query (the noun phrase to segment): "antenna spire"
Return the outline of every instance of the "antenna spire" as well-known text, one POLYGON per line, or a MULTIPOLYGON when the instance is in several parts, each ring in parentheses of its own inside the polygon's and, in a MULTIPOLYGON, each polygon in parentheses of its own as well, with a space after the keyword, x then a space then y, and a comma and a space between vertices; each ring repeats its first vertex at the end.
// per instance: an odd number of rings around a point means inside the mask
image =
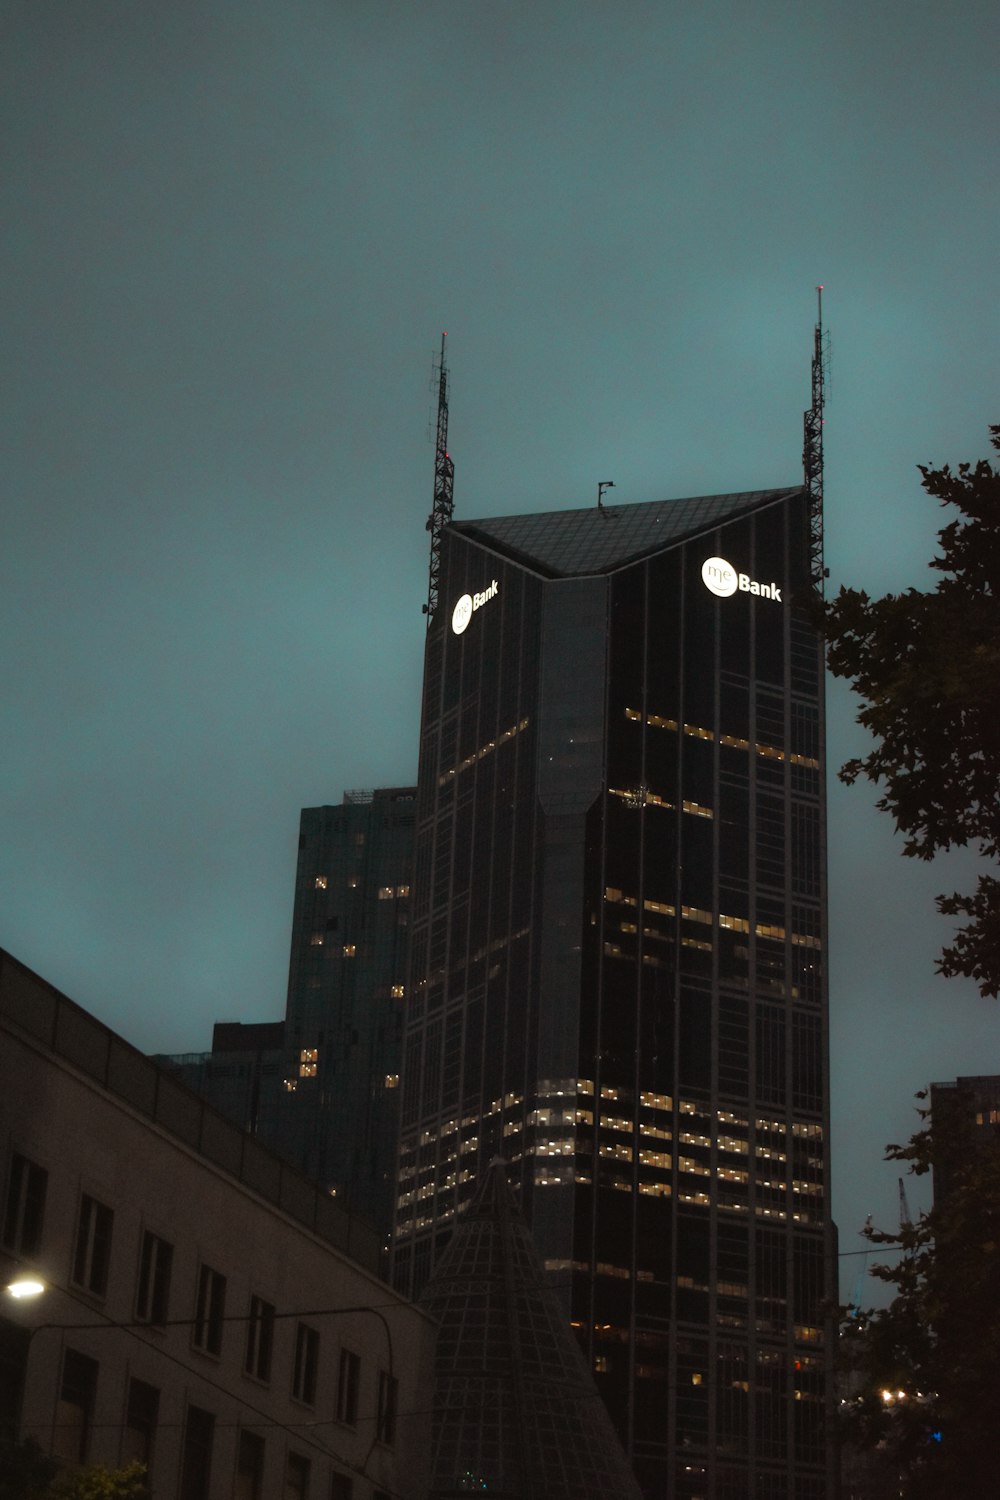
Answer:
POLYGON ((823 434, 825 397, 824 380, 827 355, 822 322, 822 293, 824 289, 821 284, 817 289, 817 320, 814 330, 814 342, 811 372, 811 404, 804 414, 804 440, 803 455, 804 481, 808 496, 810 521, 811 582, 822 596, 828 571, 824 566, 823 543, 823 434))
POLYGON ((440 363, 434 367, 439 370, 438 403, 434 477, 433 508, 426 525, 431 537, 428 600, 424 608, 429 626, 437 609, 443 531, 453 517, 453 495, 454 465, 449 455, 447 442, 448 422, 448 374, 446 364, 446 331, 441 338, 440 363))

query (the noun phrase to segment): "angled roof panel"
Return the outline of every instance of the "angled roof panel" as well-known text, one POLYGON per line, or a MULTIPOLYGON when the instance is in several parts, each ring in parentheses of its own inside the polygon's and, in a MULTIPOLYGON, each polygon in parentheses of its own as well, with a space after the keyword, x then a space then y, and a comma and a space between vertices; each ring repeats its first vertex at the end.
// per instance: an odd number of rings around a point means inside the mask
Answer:
POLYGON ((438 1320, 432 1412, 432 1475, 428 1500, 450 1500, 469 1490, 484 1490, 501 1500, 641 1500, 640 1491, 565 1314, 549 1289, 527 1225, 508 1187, 504 1162, 493 1161, 472 1200, 457 1222, 453 1236, 418 1304, 438 1320))
POLYGON ((610 506, 536 514, 506 516, 456 523, 450 528, 551 578, 607 573, 743 515, 801 492, 801 486, 786 488, 653 502, 629 506, 610 506))

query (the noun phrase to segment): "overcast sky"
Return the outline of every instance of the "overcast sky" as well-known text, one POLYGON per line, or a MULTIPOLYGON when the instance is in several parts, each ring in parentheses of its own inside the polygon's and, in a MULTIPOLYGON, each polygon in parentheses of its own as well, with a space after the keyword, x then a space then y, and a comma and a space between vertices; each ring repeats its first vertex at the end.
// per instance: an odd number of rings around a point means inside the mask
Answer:
MULTIPOLYGON (((145 1050, 203 1050, 215 1018, 270 1019, 283 1014, 299 807, 339 801, 345 789, 414 779, 433 459, 431 353, 449 330, 457 517, 590 505, 603 478, 621 503, 797 483, 818 281, 833 342, 827 450, 827 558, 833 578, 877 592, 935 582, 926 569, 942 514, 921 492, 915 464, 985 457, 998 393, 996 0, 727 0, 491 0, 4 0, 1 12, 3 530, 0 534, 0 944, 145 1050)), ((911 1133, 913 1092, 933 1079, 1000 1069, 1000 1009, 963 983, 935 978, 932 962, 950 927, 933 913, 933 893, 970 876, 905 860, 870 788, 842 789, 831 779, 831 988, 836 1219, 847 1251, 867 1213, 893 1227, 897 1172, 881 1162, 883 1144, 911 1133)), ((830 766, 865 746, 840 683, 830 691, 830 766)))

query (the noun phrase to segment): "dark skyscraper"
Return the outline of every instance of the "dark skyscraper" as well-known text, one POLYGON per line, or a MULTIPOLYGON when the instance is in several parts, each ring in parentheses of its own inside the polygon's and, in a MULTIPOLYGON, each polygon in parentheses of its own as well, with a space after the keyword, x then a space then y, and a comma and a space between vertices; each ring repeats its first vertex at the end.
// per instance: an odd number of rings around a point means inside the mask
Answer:
POLYGON ((825 1439, 829 1357, 821 1314, 829 1276, 822 655, 801 601, 811 588, 809 495, 789 489, 450 524, 441 533, 439 604, 427 632, 395 1251, 395 1281, 419 1292, 487 1163, 506 1157, 539 1252, 584 1346, 599 1387, 648 1494, 685 1500, 822 1500, 827 1494, 825 1439))
POLYGON ((391 1222, 398 1111, 400 1054, 414 824, 414 788, 395 788, 345 793, 342 805, 302 809, 285 1030, 289 1059, 276 1145, 310 1176, 333 1189, 350 1210, 369 1216, 386 1236, 391 1222))

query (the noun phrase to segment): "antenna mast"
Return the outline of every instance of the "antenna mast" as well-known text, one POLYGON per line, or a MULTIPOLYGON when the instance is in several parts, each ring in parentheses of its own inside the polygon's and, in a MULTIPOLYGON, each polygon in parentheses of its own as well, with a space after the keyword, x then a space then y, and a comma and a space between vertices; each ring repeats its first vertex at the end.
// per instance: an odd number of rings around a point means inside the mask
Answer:
POLYGON ((442 333, 439 372, 438 403, 434 479, 433 508, 426 525, 431 537, 428 601, 424 607, 429 626, 437 610, 442 538, 444 529, 453 517, 453 495, 454 465, 447 450, 448 412, 448 375, 446 365, 446 333, 442 333))
POLYGON ((814 331, 814 346, 811 371, 811 407, 804 412, 804 439, 803 460, 805 487, 808 493, 810 521, 811 582, 822 596, 827 571, 824 565, 823 544, 823 437, 825 397, 824 382, 826 355, 822 322, 822 292, 824 288, 821 284, 817 289, 817 321, 814 331))

